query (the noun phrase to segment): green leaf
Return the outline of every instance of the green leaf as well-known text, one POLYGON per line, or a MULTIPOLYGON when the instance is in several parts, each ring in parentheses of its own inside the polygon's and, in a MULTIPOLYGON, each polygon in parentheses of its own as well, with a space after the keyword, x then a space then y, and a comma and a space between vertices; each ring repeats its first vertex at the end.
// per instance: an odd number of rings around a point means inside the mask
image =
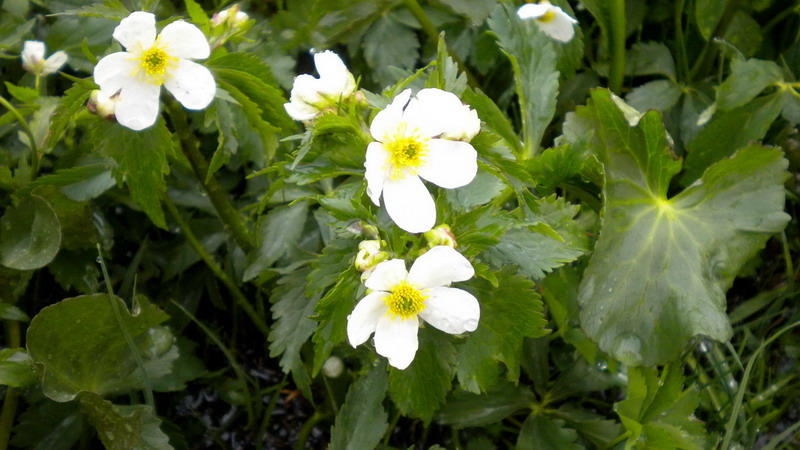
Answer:
POLYGON ((76 447, 81 436, 84 427, 88 427, 85 417, 79 410, 77 402, 58 403, 44 398, 26 409, 20 416, 17 424, 14 428, 14 434, 11 442, 14 446, 40 450, 71 450, 76 447))
POLYGON ((615 409, 629 434, 628 440, 629 446, 634 443, 645 443, 651 448, 701 449, 708 447, 705 439, 707 435, 701 422, 693 417, 693 413, 699 404, 699 395, 694 388, 683 389, 682 367, 675 365, 664 367, 660 378, 656 369, 640 368, 629 368, 627 398, 615 404, 615 409))
POLYGON ((82 294, 90 294, 100 291, 100 271, 96 262, 97 254, 96 250, 87 250, 76 251, 61 250, 56 257, 47 267, 50 272, 62 288, 68 291, 73 289, 82 294))
POLYGON ((21 310, 17 307, 7 303, 0 303, 0 318, 7 320, 21 321, 26 322, 30 320, 28 316, 21 310))
POLYGON ((234 117, 228 103, 224 101, 217 101, 208 111, 206 116, 211 115, 218 131, 218 146, 209 164, 209 168, 206 177, 206 184, 211 178, 221 167, 229 162, 232 156, 236 154, 239 144, 236 131, 234 117))
POLYGON ((419 329, 419 348, 413 361, 409 367, 404 370, 391 369, 389 378, 390 396, 402 414, 422 419, 426 423, 430 422, 435 412, 444 401, 447 394, 450 390, 453 376, 452 365, 455 361, 456 353, 449 337, 443 333, 430 327, 419 329))
POLYGON ((84 6, 78 9, 67 10, 61 13, 51 14, 54 16, 73 16, 96 17, 110 19, 120 21, 128 16, 130 13, 121 1, 117 0, 102 0, 104 1, 84 6))
POLYGON ((501 382, 499 385, 489 390, 486 394, 478 395, 464 391, 456 391, 439 411, 436 416, 436 421, 446 425, 451 425, 459 428, 468 427, 478 427, 495 423, 523 409, 528 408, 536 402, 536 398, 528 388, 516 386, 509 382, 501 382))
POLYGON ((730 338, 731 328, 725 313, 725 292, 744 263, 758 251, 772 234, 782 230, 789 217, 782 212, 784 200, 783 181, 787 164, 779 150, 752 145, 709 168, 699 181, 669 200, 666 195, 670 179, 681 167, 671 154, 660 114, 652 111, 644 115, 635 127, 631 127, 607 90, 594 90, 588 106, 577 109, 578 115, 596 130, 594 144, 597 155, 605 167, 604 217, 600 236, 580 287, 581 323, 587 333, 601 348, 628 365, 651 365, 669 362, 678 356, 693 335, 702 334, 723 342, 730 338))
POLYGON ((22 198, 17 206, 7 208, 0 221, 0 263, 9 268, 20 270, 31 270, 45 266, 53 260, 59 249, 62 237, 60 225, 56 214, 48 203, 41 197, 34 195, 29 195, 22 198))
POLYGON ((259 248, 248 258, 249 262, 243 276, 244 281, 248 281, 258 276, 263 270, 267 269, 280 258, 296 247, 303 233, 309 206, 308 201, 302 201, 286 206, 274 208, 260 221, 258 234, 260 242, 259 248))
POLYGON ((682 185, 688 185, 697 179, 711 164, 731 155, 738 149, 753 141, 763 139, 772 123, 776 120, 783 108, 785 97, 779 92, 774 94, 758 98, 741 107, 717 114, 698 134, 687 146, 687 157, 683 174, 680 180, 682 185))
POLYGON ((300 386, 309 384, 310 380, 305 370, 301 356, 301 348, 312 335, 317 327, 317 322, 311 319, 321 295, 316 295, 308 300, 305 294, 305 280, 311 270, 306 269, 286 276, 280 279, 277 288, 273 291, 271 296, 274 325, 269 335, 270 347, 270 357, 274 358, 280 356, 279 362, 285 373, 291 372, 296 384, 300 386))
POLYGON ((139 314, 131 315, 121 299, 103 294, 70 298, 44 308, 33 318, 27 332, 27 346, 29 354, 34 362, 42 367, 42 389, 48 397, 61 402, 72 400, 81 392, 92 392, 102 395, 123 392, 128 389, 142 387, 140 373, 135 359, 118 324, 114 309, 118 309, 128 333, 141 353, 153 346, 148 331, 168 318, 166 314, 148 302, 142 300, 139 314))
POLYGON ((17 86, 7 81, 4 83, 9 94, 13 97, 19 101, 23 103, 31 103, 36 101, 40 97, 39 92, 35 89, 27 87, 21 86, 17 86))
POLYGON ((87 202, 77 202, 65 196, 53 185, 43 185, 33 189, 33 194, 42 198, 50 205, 58 218, 61 230, 62 238, 60 246, 62 250, 72 250, 93 249, 100 240, 100 235, 94 223, 93 212, 87 202))
POLYGON ((28 387, 37 381, 37 376, 30 358, 24 349, 7 348, 0 350, 0 385, 18 388, 28 387))
POLYGON ((153 126, 141 131, 133 131, 117 124, 112 124, 97 118, 90 128, 90 134, 102 154, 113 159, 117 164, 112 171, 119 185, 124 181, 130 189, 131 197, 145 212, 155 225, 163 229, 167 228, 159 197, 167 190, 164 176, 170 172, 166 156, 174 151, 172 137, 163 120, 159 119, 153 126))
POLYGON ((354 450, 360 449, 369 450, 376 448, 388 426, 388 416, 381 403, 386 395, 388 383, 385 365, 381 363, 375 365, 350 386, 345 402, 336 416, 336 421, 331 430, 330 448, 354 450))
POLYGON ((316 314, 314 318, 320 322, 313 338, 314 346, 314 360, 313 375, 317 374, 335 346, 344 341, 346 337, 347 317, 351 314, 356 304, 358 291, 361 286, 360 275, 351 264, 348 269, 337 274, 338 283, 322 297, 316 307, 316 314))
POLYGON ((92 392, 84 392, 79 397, 81 411, 89 417, 89 421, 96 429, 99 437, 105 447, 110 450, 128 450, 132 449, 153 450, 166 450, 174 448, 169 444, 169 439, 160 428, 161 422, 150 406, 142 405, 123 406, 115 405, 92 392))
POLYGON ((184 0, 185 6, 188 14, 192 22, 196 25, 206 34, 208 34, 210 27, 210 21, 208 17, 200 5, 194 0, 184 0))
POLYGON ((413 69, 419 56, 419 50, 420 44, 415 31, 395 20, 392 14, 385 14, 373 23, 364 35, 363 44, 363 55, 368 66, 373 69, 373 75, 380 85, 385 86, 393 84, 397 79, 395 72, 391 70, 391 66, 409 70, 413 69))
POLYGON ((537 153, 544 133, 555 113, 556 101, 559 89, 559 72, 556 68, 556 51, 552 39, 540 31, 536 25, 519 19, 513 6, 505 4, 496 6, 488 21, 490 29, 498 38, 499 44, 510 60, 515 76, 515 83, 520 105, 525 152, 530 155, 537 153))
POLYGON ((467 88, 463 94, 463 100, 478 112, 480 119, 493 131, 517 154, 522 153, 522 145, 511 122, 502 110, 485 94, 479 88, 467 88))
POLYGON ((725 111, 740 107, 753 99, 767 87, 783 81, 783 74, 781 68, 773 62, 755 59, 734 59, 731 64, 731 75, 717 88, 717 104, 719 109, 725 111))
POLYGON ((704 39, 709 40, 712 34, 723 14, 723 13, 728 0, 698 0, 695 6, 695 19, 699 30, 704 39))
POLYGON ((626 57, 626 61, 625 74, 631 76, 654 75, 662 75, 675 82, 677 76, 674 62, 669 48, 664 44, 657 42, 640 42, 633 45, 626 57))
POLYGON ((672 109, 678 102, 683 93, 680 87, 670 80, 656 80, 644 84, 633 89, 626 97, 628 104, 639 111, 646 111, 654 109, 664 113, 672 109))
POLYGON ((565 421, 537 414, 530 414, 523 424, 517 439, 517 448, 537 449, 548 450, 577 450, 585 448, 577 443, 577 432, 573 429, 565 427, 565 421))
POLYGON ((488 203, 502 192, 507 186, 501 179, 496 176, 484 171, 478 171, 476 177, 467 185, 458 189, 446 190, 446 196, 449 203, 458 211, 466 211, 471 210, 478 206, 488 203))
POLYGON ((233 84, 227 82, 221 77, 216 79, 219 88, 225 91, 241 105, 241 111, 244 115, 250 128, 257 133, 262 148, 269 159, 273 156, 278 145, 277 133, 278 129, 265 120, 264 121, 262 110, 257 103, 233 84))
POLYGON ((493 0, 483 0, 479 1, 471 0, 438 0, 438 2, 447 6, 456 13, 465 16, 470 19, 473 25, 481 25, 489 15, 497 2, 493 0))
POLYGON ((498 287, 494 287, 488 281, 476 279, 469 282, 466 287, 477 299, 481 308, 481 318, 477 330, 469 334, 464 342, 458 345, 456 372, 460 384, 463 389, 474 393, 485 392, 497 382, 500 372, 498 362, 502 362, 507 368, 505 375, 508 380, 516 383, 520 372, 520 356, 524 337, 543 337, 548 331, 545 327, 547 322, 543 315, 543 305, 532 282, 508 269, 497 272, 498 287))

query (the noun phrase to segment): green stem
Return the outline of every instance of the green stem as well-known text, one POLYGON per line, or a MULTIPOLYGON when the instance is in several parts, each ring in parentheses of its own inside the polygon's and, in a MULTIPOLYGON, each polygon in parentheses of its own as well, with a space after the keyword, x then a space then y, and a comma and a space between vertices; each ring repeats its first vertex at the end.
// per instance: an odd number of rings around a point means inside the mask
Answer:
POLYGON ((143 360, 138 350, 123 321, 119 306, 115 298, 111 284, 111 280, 105 264, 102 257, 101 245, 98 242, 97 246, 98 256, 107 289, 110 302, 115 315, 116 320, 130 351, 133 355, 144 382, 145 387, 144 391, 146 404, 152 408, 155 413, 155 404, 151 382, 145 369, 143 360))
MULTIPOLYGON (((8 447, 8 443, 15 418, 18 400, 18 390, 15 388, 7 387, 2 409, 2 413, 0 413, 0 450, 4 450, 8 447)), ((10 320, 5 320, 6 330, 7 344, 9 348, 17 348, 21 346, 21 335, 19 322, 10 320)))
POLYGON ((675 2, 674 25, 676 29, 676 51, 678 62, 678 67, 681 73, 680 80, 686 80, 690 72, 686 51, 685 40, 683 32, 683 25, 682 21, 685 3, 685 0, 679 0, 675 2))
POLYGON ((690 355, 687 359, 688 364, 692 370, 697 376, 709 397, 716 411, 719 415, 722 409, 722 404, 719 399, 717 392, 712 385, 712 381, 698 363, 694 356, 690 355))
MULTIPOLYGON (((423 31, 431 42, 436 43, 439 39, 439 32, 424 10, 416 0, 402 0, 405 5, 419 22, 423 31)), ((454 53, 448 44, 447 49, 450 56, 456 63, 461 71, 465 73, 467 77, 469 86, 478 87, 479 83, 475 77, 460 58, 454 53)))
POLYGON ((304 424, 299 433, 295 445, 295 450, 301 450, 306 448, 305 444, 311 432, 316 424, 326 416, 316 411, 309 420, 304 424))
POLYGON ((250 318, 256 327, 261 331, 265 338, 269 335, 270 331, 268 326, 259 315, 240 290, 237 285, 220 266, 216 263, 212 257, 205 249, 194 234, 189 225, 182 217, 176 206, 168 196, 163 196, 163 202, 169 212, 181 230, 189 244, 212 271, 215 275, 228 289, 236 302, 250 318))
POLYGON ((28 136, 32 152, 31 165, 31 180, 32 182, 35 178, 39 168, 39 154, 38 149, 34 135, 28 123, 25 119, 13 105, 4 98, 0 96, 0 105, 2 105, 15 117, 22 127, 24 133, 28 136))
POLYGON ((188 124, 185 114, 181 108, 175 105, 175 101, 164 101, 179 138, 182 150, 190 164, 198 180, 207 194, 225 227, 231 232, 237 244, 248 253, 255 248, 249 232, 241 220, 238 212, 234 207, 229 197, 213 176, 208 177, 209 167, 207 162, 199 150, 197 141, 188 124))
POLYGON ((696 79, 699 74, 708 71, 716 56, 715 47, 712 46, 714 38, 724 36, 728 28, 732 23, 741 0, 729 0, 721 18, 717 25, 709 37, 696 61, 692 68, 690 76, 692 80, 696 79))
POLYGON ((609 5, 611 20, 609 35, 609 47, 611 55, 611 60, 609 82, 609 86, 611 90, 618 94, 620 93, 623 85, 625 64, 625 53, 626 21, 625 0, 610 0, 609 5))

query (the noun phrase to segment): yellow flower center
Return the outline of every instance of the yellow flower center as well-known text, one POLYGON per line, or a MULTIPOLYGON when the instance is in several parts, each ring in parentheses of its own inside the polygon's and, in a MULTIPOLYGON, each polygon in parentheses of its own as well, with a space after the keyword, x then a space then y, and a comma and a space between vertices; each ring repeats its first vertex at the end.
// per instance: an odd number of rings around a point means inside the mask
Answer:
POLYGON ((170 70, 177 65, 178 59, 171 56, 162 48, 157 43, 150 48, 140 54, 139 59, 139 65, 136 70, 135 76, 142 77, 146 82, 157 85, 161 85, 170 78, 170 70))
POLYGON ((391 178, 395 180, 404 178, 406 174, 416 175, 418 167, 422 166, 428 151, 428 138, 422 138, 415 136, 402 135, 390 140, 385 144, 385 148, 390 154, 390 162, 392 166, 391 174, 391 178))
POLYGON ((538 18, 536 20, 543 23, 548 23, 552 21, 556 18, 556 14, 552 10, 548 10, 545 14, 538 18))
POLYGON ((423 295, 422 292, 405 281, 403 281, 391 290, 391 295, 385 297, 384 301, 389 309, 388 313, 392 318, 399 317, 404 320, 414 317, 425 308, 424 302, 428 297, 423 295))

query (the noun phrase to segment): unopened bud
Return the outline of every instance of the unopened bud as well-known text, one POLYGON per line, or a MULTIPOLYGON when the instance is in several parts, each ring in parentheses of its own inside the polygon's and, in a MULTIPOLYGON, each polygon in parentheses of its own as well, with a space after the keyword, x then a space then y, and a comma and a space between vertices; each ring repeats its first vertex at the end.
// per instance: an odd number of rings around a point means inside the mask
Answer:
POLYGON ((447 246, 453 248, 457 248, 457 242, 450 228, 447 224, 442 224, 424 233, 424 236, 428 242, 428 247, 432 248, 436 246, 447 246))
POLYGON ((111 122, 116 122, 115 109, 118 98, 118 94, 110 97, 99 90, 95 90, 90 93, 90 98, 87 104, 87 109, 93 114, 95 114, 111 122))
POLYGON ((337 378, 343 373, 344 369, 344 364, 341 358, 336 356, 332 356, 327 359, 323 365, 322 370, 323 374, 329 378, 337 378))
POLYGON ((232 28, 239 27, 249 20, 249 15, 241 11, 238 4, 235 4, 227 9, 216 13, 210 20, 212 27, 217 27, 226 24, 230 25, 232 28))
POLYGON ((377 264, 388 259, 390 255, 386 252, 381 250, 381 241, 377 240, 364 240, 359 245, 359 250, 355 262, 355 267, 360 271, 365 273, 372 270, 377 264))

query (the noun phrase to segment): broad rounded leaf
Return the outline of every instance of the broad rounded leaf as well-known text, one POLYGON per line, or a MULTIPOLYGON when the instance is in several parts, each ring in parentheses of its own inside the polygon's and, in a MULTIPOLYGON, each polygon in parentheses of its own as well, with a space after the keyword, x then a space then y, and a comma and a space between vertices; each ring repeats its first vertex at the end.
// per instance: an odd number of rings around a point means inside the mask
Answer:
POLYGON ((752 145, 711 166, 699 181, 669 200, 666 195, 670 179, 680 168, 680 163, 671 157, 660 113, 652 111, 643 116, 636 127, 631 127, 606 90, 595 90, 588 107, 578 109, 578 116, 592 124, 595 134, 594 148, 605 168, 604 217, 600 236, 580 287, 581 323, 586 332, 604 350, 626 364, 651 366, 668 362, 678 357, 693 336, 706 335, 718 341, 728 341, 732 332, 726 313, 725 294, 742 265, 760 249, 771 235, 782 230, 789 218, 783 211, 784 199, 783 182, 787 163, 779 150, 752 145))
POLYGON ((7 267, 18 270, 30 270, 40 268, 52 261, 58 252, 61 241, 61 228, 56 214, 47 202, 39 196, 31 195, 22 199, 18 206, 8 208, 0 220, 0 263, 7 267))
POLYGON ((131 315, 121 298, 104 294, 97 294, 66 299, 43 309, 32 320, 27 333, 27 346, 30 357, 41 367, 43 392, 51 399, 62 402, 74 399, 78 393, 86 391, 104 395, 142 386, 139 370, 134 356, 130 350, 116 318, 114 308, 118 308, 124 326, 141 353, 146 349, 150 350, 153 345, 149 330, 167 319, 167 315, 139 296, 140 310, 139 315, 131 315))

